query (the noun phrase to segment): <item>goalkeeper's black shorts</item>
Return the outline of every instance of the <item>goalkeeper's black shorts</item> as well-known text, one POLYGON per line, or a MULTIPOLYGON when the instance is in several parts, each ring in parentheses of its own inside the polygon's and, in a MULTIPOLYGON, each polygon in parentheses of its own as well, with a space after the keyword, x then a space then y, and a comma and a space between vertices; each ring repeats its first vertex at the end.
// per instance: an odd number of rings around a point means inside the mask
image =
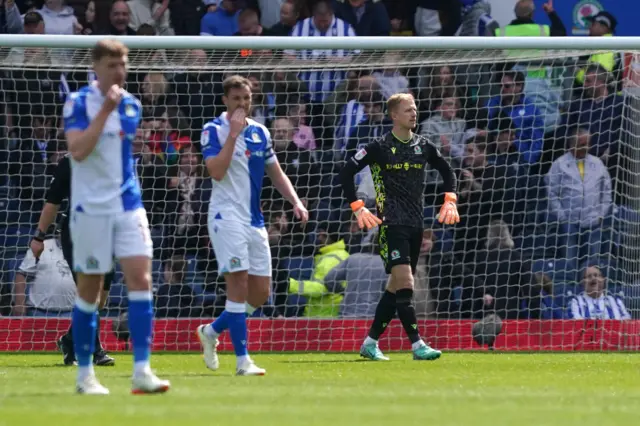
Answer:
MULTIPOLYGON (((61 235, 61 246, 63 253, 64 258, 67 262, 72 273, 73 278, 77 285, 77 280, 73 265, 73 246, 68 226, 64 226, 61 235)), ((115 275, 114 270, 105 275, 104 280, 104 284, 103 288, 105 291, 109 291, 115 275)))
POLYGON ((387 275, 390 274, 393 267, 397 265, 411 265, 412 274, 415 274, 420 254, 420 249, 422 244, 423 228, 397 225, 381 225, 379 234, 380 255, 383 261, 387 275))

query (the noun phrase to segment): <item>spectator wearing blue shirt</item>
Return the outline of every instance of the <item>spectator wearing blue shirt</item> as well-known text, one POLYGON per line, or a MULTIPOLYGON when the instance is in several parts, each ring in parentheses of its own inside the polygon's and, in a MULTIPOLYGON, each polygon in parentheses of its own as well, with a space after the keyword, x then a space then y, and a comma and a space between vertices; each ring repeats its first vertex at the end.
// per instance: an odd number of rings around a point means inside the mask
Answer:
POLYGON ((214 12, 207 12, 201 20, 201 28, 200 35, 207 36, 231 36, 239 31, 239 25, 238 23, 240 11, 240 5, 238 0, 221 0, 214 12))
POLYGON ((611 75, 600 64, 592 64, 587 69, 584 80, 582 97, 573 101, 563 120, 569 130, 577 126, 588 129, 592 135, 590 154, 599 157, 606 163, 607 158, 617 153, 617 142, 620 138, 620 133, 622 126, 623 106, 624 102, 621 96, 610 92, 608 81, 611 75))
POLYGON ((354 29, 357 36, 390 36, 391 26, 389 16, 383 3, 379 0, 335 0, 334 8, 336 16, 351 25, 354 29))
POLYGON ((501 83, 501 94, 490 99, 488 106, 489 130, 494 131, 498 126, 501 118, 506 117, 511 118, 516 134, 515 147, 520 154, 523 162, 532 165, 538 162, 542 153, 544 129, 544 118, 534 104, 523 93, 525 81, 524 73, 517 71, 506 71, 503 75, 501 83))

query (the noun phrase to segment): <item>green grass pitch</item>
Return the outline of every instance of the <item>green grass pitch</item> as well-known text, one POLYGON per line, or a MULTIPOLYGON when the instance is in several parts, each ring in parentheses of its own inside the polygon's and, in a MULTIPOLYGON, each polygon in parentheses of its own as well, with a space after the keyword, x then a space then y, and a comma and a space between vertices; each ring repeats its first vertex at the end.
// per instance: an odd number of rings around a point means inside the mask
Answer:
POLYGON ((265 377, 234 377, 235 359, 229 355, 221 356, 221 369, 217 372, 208 372, 198 354, 155 354, 152 366, 160 376, 172 380, 172 390, 166 395, 134 396, 129 394, 131 359, 130 354, 116 354, 117 366, 96 369, 101 382, 112 391, 107 397, 81 396, 73 394, 75 369, 61 366, 60 355, 20 354, 0 354, 0 425, 69 426, 251 425, 350 426, 406 425, 465 426, 497 425, 524 426, 584 426, 631 425, 640 423, 640 356, 633 354, 475 354, 445 353, 440 360, 433 362, 416 362, 406 353, 392 353, 390 363, 362 362, 353 354, 254 354, 255 362, 268 370, 265 377))

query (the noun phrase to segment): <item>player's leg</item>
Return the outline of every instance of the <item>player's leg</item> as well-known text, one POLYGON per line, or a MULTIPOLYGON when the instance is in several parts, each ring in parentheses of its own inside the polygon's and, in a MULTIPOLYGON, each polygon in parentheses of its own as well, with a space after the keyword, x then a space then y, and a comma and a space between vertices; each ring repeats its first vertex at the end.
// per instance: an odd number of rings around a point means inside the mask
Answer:
MULTIPOLYGON (((360 350, 360 355, 365 358, 373 360, 389 360, 381 351, 378 345, 378 341, 395 315, 396 310, 395 301, 395 291, 390 277, 385 291, 380 299, 376 308, 374 319, 371 325, 367 336, 360 350)), ((380 255, 383 261, 387 274, 390 273, 392 265, 389 258, 389 241, 389 227, 383 224, 380 228, 378 237, 380 249, 380 255)), ((395 239, 392 234, 391 238, 392 250, 395 250, 395 239)))
MULTIPOLYGON (((63 356, 63 361, 64 365, 76 365, 76 360, 73 345, 72 328, 71 324, 68 331, 57 340, 57 345, 63 356)), ((69 267, 72 272, 72 276, 77 286, 77 275, 74 270, 73 253, 73 247, 70 232, 68 228, 62 230, 61 237, 61 247, 63 254, 63 256, 69 267)))
POLYGON ((108 354, 101 344, 100 333, 101 328, 100 313, 104 308, 108 300, 109 293, 115 274, 113 270, 105 275, 100 298, 97 317, 96 318, 97 324, 96 329, 95 350, 93 358, 94 364, 98 366, 111 366, 115 365, 115 359, 108 354))
POLYGON ((129 211, 116 216, 114 243, 114 254, 120 263, 128 290, 128 324, 133 348, 134 367, 132 383, 132 393, 137 394, 166 392, 170 387, 169 381, 159 379, 151 370, 150 366, 153 326, 153 301, 151 277, 151 262, 153 254, 153 250, 147 218, 145 210, 141 208, 134 211, 129 211))
MULTIPOLYGON (((248 271, 248 240, 241 224, 229 221, 218 220, 210 216, 208 225, 208 229, 211 242, 218 264, 218 273, 225 278, 227 291, 239 281, 246 286, 246 280, 235 279, 233 273, 248 271)), ((216 370, 220 367, 217 352, 217 347, 219 343, 219 337, 229 326, 229 313, 226 305, 225 309, 220 316, 211 323, 198 326, 196 333, 201 343, 205 365, 212 370, 216 370)))
POLYGON ((408 254, 409 264, 399 264, 393 267, 392 272, 393 280, 396 292, 396 307, 398 316, 408 337, 412 344, 413 358, 416 360, 433 360, 437 359, 441 356, 441 352, 430 347, 421 339, 414 304, 413 306, 414 282, 414 276, 416 272, 416 268, 420 253, 423 235, 423 230, 418 228, 415 229, 405 228, 406 233, 404 236, 408 242, 409 250, 408 254))
POLYGON ((73 267, 77 275, 77 297, 72 316, 72 336, 74 344, 74 350, 78 365, 78 373, 76 387, 77 393, 88 394, 108 394, 108 390, 101 385, 96 379, 92 361, 95 348, 96 320, 98 307, 104 276, 111 268, 111 256, 113 244, 112 236, 113 222, 109 216, 88 216, 82 212, 73 211, 71 222, 71 232, 73 247, 73 267))

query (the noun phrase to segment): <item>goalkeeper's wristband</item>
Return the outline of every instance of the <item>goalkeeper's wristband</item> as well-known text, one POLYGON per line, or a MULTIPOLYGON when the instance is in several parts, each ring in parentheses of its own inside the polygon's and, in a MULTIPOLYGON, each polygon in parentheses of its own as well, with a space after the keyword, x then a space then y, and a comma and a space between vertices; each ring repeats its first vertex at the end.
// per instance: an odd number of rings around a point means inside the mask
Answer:
POLYGON ((33 240, 40 242, 43 242, 46 236, 46 232, 41 231, 40 229, 37 229, 36 232, 33 237, 33 240))
POLYGON ((358 200, 351 203, 350 202, 350 206, 353 212, 355 212, 359 210, 365 206, 364 201, 360 200, 358 200))

